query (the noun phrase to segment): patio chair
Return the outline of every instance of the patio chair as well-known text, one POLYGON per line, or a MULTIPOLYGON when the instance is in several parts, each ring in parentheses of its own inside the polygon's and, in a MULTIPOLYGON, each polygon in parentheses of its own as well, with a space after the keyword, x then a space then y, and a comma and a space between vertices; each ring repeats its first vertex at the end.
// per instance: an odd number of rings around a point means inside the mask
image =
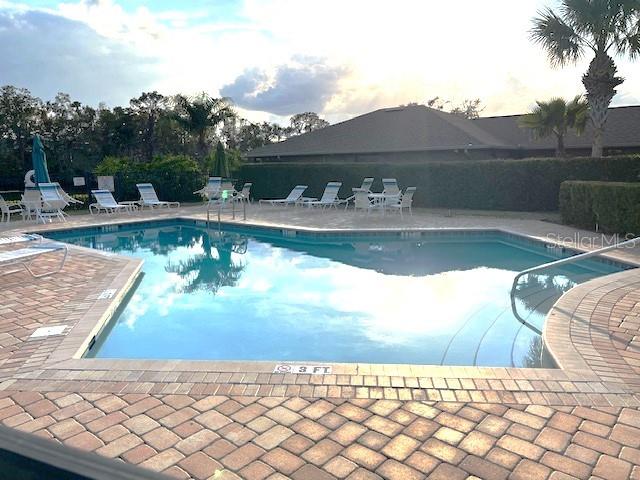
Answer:
POLYGON ((203 198, 208 199, 214 198, 218 196, 221 188, 221 184, 222 178, 220 177, 209 177, 207 184, 201 189, 192 193, 201 195, 203 198))
POLYGON ((146 206, 152 209, 156 207, 160 208, 165 207, 165 208, 180 207, 180 202, 159 201, 158 197, 152 184, 150 183, 141 183, 136 185, 141 196, 140 203, 141 208, 144 208, 146 206))
POLYGON ((46 221, 56 218, 62 221, 66 221, 64 212, 63 211, 66 206, 68 206, 68 202, 63 198, 58 185, 55 183, 39 183, 38 186, 42 200, 42 204, 37 213, 37 220, 46 223, 46 221))
POLYGON ((305 185, 298 185, 294 187, 287 197, 283 199, 263 199, 259 200, 259 204, 282 205, 296 205, 300 200, 304 192, 308 187, 305 185))
POLYGON ((393 201, 385 202, 384 208, 393 211, 399 211, 402 217, 403 215, 403 210, 408 210, 410 215, 412 215, 412 203, 414 194, 416 190, 416 187, 407 187, 402 195, 395 202, 393 201))
POLYGON ((309 200, 304 202, 303 204, 309 207, 320 207, 324 208, 329 207, 336 207, 340 203, 344 202, 344 200, 338 200, 338 193, 343 183, 339 182, 329 182, 326 186, 322 196, 319 200, 309 200))
POLYGON ((25 220, 37 219, 37 214, 40 209, 42 205, 42 198, 39 190, 34 188, 26 188, 21 198, 21 204, 23 209, 23 213, 25 220))
POLYGON ((130 213, 135 210, 137 210, 137 206, 133 202, 121 203, 117 202, 109 190, 92 190, 91 192, 97 202, 89 205, 89 211, 91 215, 96 215, 103 211, 108 214, 116 213, 121 211, 130 213))
POLYGON ((354 194, 354 211, 363 210, 361 211, 366 211, 367 215, 372 211, 376 209, 381 209, 381 204, 373 202, 369 195, 369 191, 362 188, 353 188, 352 190, 354 194))
MULTIPOLYGON (((369 192, 374 181, 374 177, 365 177, 360 188, 365 190, 369 192)), ((352 195, 341 201, 341 203, 345 203, 345 211, 348 207, 350 202, 354 202, 355 200, 355 195, 352 195)))
MULTIPOLYGON (((68 254, 68 250, 67 246, 61 243, 52 242, 48 242, 15 250, 0 252, 0 267, 13 266, 18 266, 25 269, 32 277, 39 278, 51 275, 59 272, 64 266, 68 254), (56 269, 38 274, 32 270, 32 264, 36 258, 47 253, 59 252, 60 250, 63 254, 61 260, 56 269)), ((0 278, 19 271, 20 268, 0 273, 0 278)))
POLYGON ((250 204, 250 193, 252 185, 253 184, 248 182, 243 185, 243 187, 241 191, 237 193, 233 200, 241 203, 243 202, 247 202, 245 203, 250 204))
POLYGON ((7 224, 11 219, 11 215, 16 214, 20 214, 24 220, 24 213, 23 209, 21 205, 8 204, 0 194, 0 222, 4 222, 6 217, 7 224))

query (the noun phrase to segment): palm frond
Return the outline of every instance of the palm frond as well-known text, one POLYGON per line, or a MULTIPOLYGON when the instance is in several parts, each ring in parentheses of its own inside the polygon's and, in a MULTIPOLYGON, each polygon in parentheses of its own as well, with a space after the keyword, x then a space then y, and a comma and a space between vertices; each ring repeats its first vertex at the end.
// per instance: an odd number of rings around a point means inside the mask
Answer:
POLYGON ((534 18, 530 36, 533 42, 540 45, 545 51, 552 65, 563 66, 570 63, 574 63, 581 58, 584 52, 585 41, 575 30, 571 25, 564 20, 549 8, 538 12, 538 17, 534 18))

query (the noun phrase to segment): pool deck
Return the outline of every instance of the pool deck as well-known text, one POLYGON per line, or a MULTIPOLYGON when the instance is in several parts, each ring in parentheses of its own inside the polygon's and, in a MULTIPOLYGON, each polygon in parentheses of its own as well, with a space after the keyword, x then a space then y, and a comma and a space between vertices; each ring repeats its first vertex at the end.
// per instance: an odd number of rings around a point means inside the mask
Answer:
MULTIPOLYGON (((216 470, 225 469, 224 478, 362 479, 479 478, 640 478, 640 271, 630 270, 602 277, 573 288, 560 299, 548 315, 543 338, 561 369, 526 369, 401 365, 335 364, 331 375, 273 374, 274 362, 142 361, 79 358, 92 337, 109 318, 140 270, 140 261, 73 246, 62 273, 37 280, 14 273, 0 296, 0 421, 5 425, 182 478, 209 478, 216 470), (37 327, 67 325, 64 335, 41 338, 28 338, 37 327), (113 298, 100 298, 101 291, 115 289, 113 298)), ((281 228, 306 229, 498 229, 565 245, 591 249, 601 245, 601 236, 545 221, 553 215, 540 214, 430 211, 415 210, 413 217, 366 215, 358 213, 250 206, 246 223, 281 228)), ((205 218, 201 206, 176 210, 109 217, 72 216, 68 223, 43 226, 22 223, 0 224, 0 235, 15 231, 31 231, 163 218, 205 218)), ((633 263, 640 263, 640 248, 612 251, 611 258, 633 263)))

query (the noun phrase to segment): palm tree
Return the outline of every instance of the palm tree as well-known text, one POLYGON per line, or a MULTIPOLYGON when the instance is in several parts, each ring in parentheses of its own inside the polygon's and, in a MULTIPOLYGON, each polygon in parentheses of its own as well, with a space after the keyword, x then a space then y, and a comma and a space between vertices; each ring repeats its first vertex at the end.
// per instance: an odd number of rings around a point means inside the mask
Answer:
POLYGON ((582 77, 594 130, 592 157, 601 157, 603 153, 603 134, 610 103, 616 92, 615 88, 625 80, 616 76, 617 69, 611 55, 627 56, 634 60, 640 52, 640 0, 561 0, 558 14, 549 8, 538 13, 538 17, 534 18, 530 37, 546 51, 553 66, 561 66, 577 62, 590 49, 594 54, 586 73, 582 77))
POLYGON ((214 129, 226 119, 232 118, 236 115, 232 108, 230 100, 226 98, 214 98, 204 93, 192 98, 188 98, 181 95, 176 96, 176 113, 175 118, 179 125, 188 132, 196 136, 198 150, 201 160, 205 158, 208 152, 207 135, 211 129, 214 129))
POLYGON ((581 96, 577 96, 569 102, 561 98, 554 98, 547 102, 537 101, 536 105, 530 113, 522 117, 519 123, 521 127, 530 129, 536 138, 544 138, 555 134, 557 142, 556 149, 556 156, 561 157, 565 156, 564 138, 569 129, 574 129, 579 135, 584 131, 588 118, 588 106, 587 102, 583 100, 581 96))

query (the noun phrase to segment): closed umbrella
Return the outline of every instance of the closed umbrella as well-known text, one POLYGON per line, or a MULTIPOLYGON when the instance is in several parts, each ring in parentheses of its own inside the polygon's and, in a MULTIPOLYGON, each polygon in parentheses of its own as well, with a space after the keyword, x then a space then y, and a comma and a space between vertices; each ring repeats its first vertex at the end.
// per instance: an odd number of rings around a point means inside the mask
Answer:
POLYGON ((35 180, 36 184, 45 183, 49 183, 51 182, 48 171, 44 147, 40 138, 39 135, 35 135, 33 142, 32 155, 32 162, 35 175, 35 180))
POLYGON ((228 167, 224 147, 221 142, 218 142, 214 158, 213 176, 218 177, 226 178, 229 176, 228 167))

